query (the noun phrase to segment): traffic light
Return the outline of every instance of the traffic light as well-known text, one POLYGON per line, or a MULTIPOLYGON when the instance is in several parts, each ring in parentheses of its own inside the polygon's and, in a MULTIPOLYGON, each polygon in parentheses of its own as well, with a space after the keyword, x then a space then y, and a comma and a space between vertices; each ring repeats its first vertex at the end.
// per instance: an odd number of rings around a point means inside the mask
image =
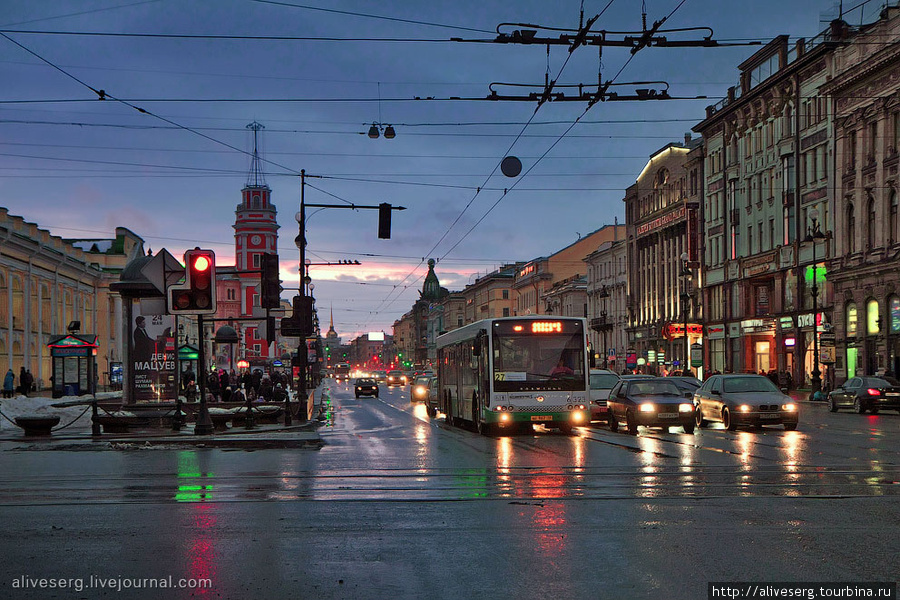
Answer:
POLYGON ((216 279, 215 256, 213 251, 196 248, 185 252, 184 256, 185 268, 185 279, 183 284, 179 284, 168 288, 168 312, 172 314, 211 314, 216 312, 216 279))
POLYGON ((279 275, 279 270, 278 255, 271 253, 264 253, 262 256, 261 268, 262 272, 259 290, 260 294, 260 306, 263 308, 272 309, 280 307, 281 281, 279 275))
POLYGON ((313 298, 308 296, 294 296, 293 301, 293 313, 291 317, 286 317, 281 319, 281 335, 287 337, 299 337, 313 334, 312 318, 313 308, 313 298))
POLYGON ((378 239, 390 239, 391 235, 391 213, 392 207, 390 203, 379 203, 379 210, 378 239))

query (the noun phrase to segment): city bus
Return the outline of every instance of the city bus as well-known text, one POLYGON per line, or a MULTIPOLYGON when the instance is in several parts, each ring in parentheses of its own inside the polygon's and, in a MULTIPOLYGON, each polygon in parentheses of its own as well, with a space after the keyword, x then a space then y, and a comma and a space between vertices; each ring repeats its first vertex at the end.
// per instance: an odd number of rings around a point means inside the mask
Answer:
POLYGON ((333 378, 337 381, 349 381, 350 377, 351 367, 349 363, 339 363, 334 365, 333 372, 333 378))
POLYGON ((538 315, 487 319, 467 325, 439 336, 436 341, 439 403, 449 425, 468 426, 485 435, 531 431, 534 424, 541 424, 570 434, 576 425, 588 424, 590 420, 589 406, 590 390, 585 318, 538 315))

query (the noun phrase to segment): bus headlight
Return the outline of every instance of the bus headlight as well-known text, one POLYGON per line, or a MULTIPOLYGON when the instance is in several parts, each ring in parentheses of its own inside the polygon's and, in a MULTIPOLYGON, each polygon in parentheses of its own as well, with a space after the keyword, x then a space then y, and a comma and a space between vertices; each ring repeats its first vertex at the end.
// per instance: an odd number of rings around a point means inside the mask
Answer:
POLYGON ((653 403, 644 403, 640 405, 640 412, 653 412, 655 411, 655 407, 653 403))
POLYGON ((580 423, 584 420, 584 413, 579 411, 577 411, 572 413, 571 419, 573 422, 580 423))
POLYGON ((507 423, 511 421, 511 416, 508 412, 504 412, 500 417, 500 421, 504 423, 507 423))

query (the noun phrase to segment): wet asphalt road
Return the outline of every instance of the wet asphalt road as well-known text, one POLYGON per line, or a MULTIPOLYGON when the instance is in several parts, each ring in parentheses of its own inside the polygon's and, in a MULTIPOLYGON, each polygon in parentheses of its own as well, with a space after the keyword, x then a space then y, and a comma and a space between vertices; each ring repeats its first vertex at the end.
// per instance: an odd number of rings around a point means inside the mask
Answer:
POLYGON ((778 427, 732 433, 718 427, 692 434, 642 429, 637 438, 598 427, 580 428, 573 437, 545 429, 526 436, 488 438, 427 418, 423 406, 409 403, 408 388, 383 390, 381 398, 353 399, 350 385, 334 386, 334 411, 320 433, 325 443, 321 450, 142 449, 127 451, 1 451, 0 456, 0 598, 548 598, 706 598, 708 581, 895 581, 897 576, 896 552, 900 538, 900 415, 830 414, 824 406, 804 404, 799 431, 787 433, 778 427), (51 578, 212 578, 211 590, 22 589, 14 582, 22 576, 51 578))

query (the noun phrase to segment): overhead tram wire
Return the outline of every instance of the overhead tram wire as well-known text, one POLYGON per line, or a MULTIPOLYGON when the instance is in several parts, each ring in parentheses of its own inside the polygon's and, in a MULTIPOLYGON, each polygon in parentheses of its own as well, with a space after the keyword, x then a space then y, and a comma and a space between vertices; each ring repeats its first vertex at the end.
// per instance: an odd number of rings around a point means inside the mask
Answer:
MULTIPOLYGON (((582 114, 573 121, 572 125, 564 132, 557 139, 536 162, 512 184, 497 200, 489 209, 441 258, 445 258, 487 217, 499 204, 506 196, 508 192, 515 188, 528 174, 579 122, 582 117, 593 107, 595 103, 589 103, 582 114)), ((629 57, 613 78, 606 85, 607 87, 618 78, 640 50, 647 46, 638 46, 637 51, 633 51, 629 57)), ((657 22, 653 27, 656 28, 673 15, 687 0, 683 0, 661 21, 657 22)))
MULTIPOLYGON (((414 274, 416 270, 424 263, 425 257, 430 256, 449 234, 472 205, 481 192, 482 189, 496 173, 500 166, 498 161, 493 169, 460 213, 434 245, 423 257, 422 261, 402 280, 401 284, 414 274)), ((536 116, 544 102, 539 102, 529 119, 522 127, 519 133, 511 143, 504 155, 508 155, 525 132, 536 116)), ((570 51, 551 84, 548 74, 546 81, 547 94, 562 74, 574 53, 570 51)), ((580 28, 586 34, 592 26, 609 8, 615 0, 610 0, 599 14, 588 20, 587 24, 580 28)), ((376 310, 377 314, 385 305, 389 306, 397 299, 391 300, 390 292, 376 310)), ((547 49, 548 57, 548 72, 549 70, 549 45, 547 49)), ((583 20, 583 3, 582 5, 581 19, 583 20)), ((531 167, 533 169, 536 164, 531 167)))
MULTIPOLYGON (((0 36, 12 43, 59 72, 95 93, 100 101, 111 100, 133 109, 140 113, 153 117, 181 130, 191 133, 214 143, 226 147, 244 155, 253 156, 251 152, 239 148, 228 143, 149 111, 127 101, 118 98, 107 93, 102 89, 98 90, 17 41, 0 31, 0 36)), ((263 162, 300 175, 299 171, 264 158, 260 158, 263 162)))

